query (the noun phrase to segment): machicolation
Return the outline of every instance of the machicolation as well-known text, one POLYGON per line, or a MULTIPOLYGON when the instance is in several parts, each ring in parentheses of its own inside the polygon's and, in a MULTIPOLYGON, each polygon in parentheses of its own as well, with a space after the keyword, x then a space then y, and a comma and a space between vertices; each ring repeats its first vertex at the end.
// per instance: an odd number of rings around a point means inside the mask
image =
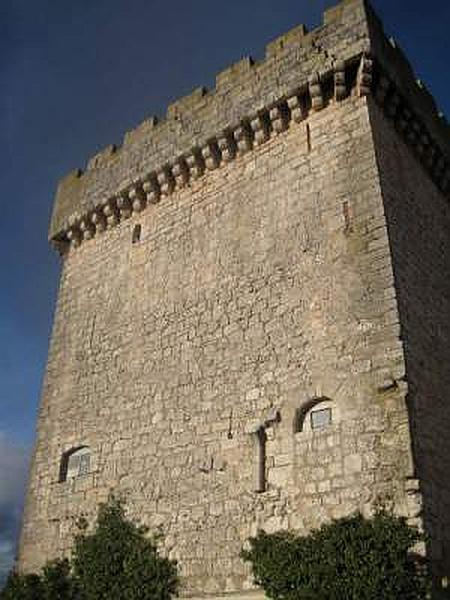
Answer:
POLYGON ((240 156, 282 132, 291 124, 306 120, 310 111, 320 111, 331 102, 340 102, 352 94, 363 96, 373 93, 377 101, 405 138, 444 193, 449 193, 449 125, 422 82, 416 79, 409 64, 393 39, 384 36, 380 22, 374 16, 370 24, 375 33, 370 42, 364 30, 352 32, 352 37, 344 37, 352 28, 353 22, 343 25, 340 20, 345 9, 342 5, 325 12, 323 26, 310 32, 301 25, 267 45, 265 60, 258 63, 248 56, 217 75, 215 89, 210 91, 202 87, 169 105, 164 122, 152 117, 125 135, 122 146, 111 145, 89 160, 85 173, 80 168, 60 182, 50 232, 50 239, 79 242, 110 226, 179 189, 211 170, 240 156), (344 30, 336 33, 336 22, 344 30), (136 153, 140 160, 132 160, 136 153))

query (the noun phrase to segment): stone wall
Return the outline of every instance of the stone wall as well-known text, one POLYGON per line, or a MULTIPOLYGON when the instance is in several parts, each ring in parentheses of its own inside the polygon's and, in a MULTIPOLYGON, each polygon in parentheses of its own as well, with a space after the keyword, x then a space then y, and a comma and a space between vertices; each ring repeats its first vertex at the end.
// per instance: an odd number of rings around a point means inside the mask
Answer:
POLYGON ((126 494, 130 515, 165 533, 165 552, 180 560, 185 594, 233 592, 252 588, 248 570, 238 557, 241 546, 259 528, 274 530, 288 527, 303 532, 358 508, 368 513, 380 498, 409 515, 406 481, 413 477, 408 418, 405 402, 404 365, 387 235, 366 98, 353 96, 309 117, 246 154, 212 172, 76 248, 72 247, 65 256, 40 415, 38 435, 21 544, 20 565, 25 570, 37 568, 48 558, 69 552, 76 517, 83 513, 91 517, 111 490, 126 494), (60 464, 65 451, 84 445, 92 449, 89 475, 60 482, 60 464), (332 424, 322 430, 310 431, 308 410, 317 399, 332 407, 332 424), (259 491, 258 433, 265 427, 265 491, 259 491), (134 225, 141 224, 141 240, 132 244, 134 225))
POLYGON ((201 87, 196 88, 192 93, 173 102, 168 108, 164 119, 149 118, 124 136, 122 143, 109 146, 90 159, 85 171, 75 170, 59 182, 49 234, 50 239, 61 237, 70 224, 122 192, 126 192, 133 183, 157 174, 164 168, 180 159, 184 161, 194 153, 198 152, 211 140, 230 133, 236 128, 245 125, 264 108, 271 107, 278 101, 307 88, 310 77, 316 73, 324 76, 332 73, 335 63, 352 61, 369 46, 367 20, 364 0, 345 0, 337 9, 325 12, 323 25, 310 32, 300 26, 274 40, 266 47, 265 60, 255 62, 249 56, 228 67, 216 76, 216 87, 211 90, 201 87))
POLYGON ((37 569, 48 559, 70 552, 76 520, 82 514, 93 520, 99 503, 112 491, 125 495, 130 516, 164 532, 164 552, 180 560, 185 595, 253 591, 249 572, 238 556, 244 542, 260 528, 305 531, 357 509, 369 514, 380 501, 427 530, 437 575, 449 572, 450 540, 448 468, 450 427, 445 401, 448 380, 449 276, 445 264, 449 248, 450 149, 447 123, 395 43, 385 37, 381 25, 364 0, 345 0, 325 13, 323 25, 309 33, 302 25, 267 45, 265 61, 242 60, 219 74, 212 93, 199 89, 172 104, 162 124, 151 118, 126 135, 121 148, 110 147, 90 159, 85 173, 72 173, 59 184, 49 236, 62 251, 63 269, 43 392, 19 557, 21 570, 37 569), (331 409, 331 423, 320 429, 311 428, 313 410, 331 409), (74 477, 82 457, 83 476, 74 477))
POLYGON ((450 209, 448 201, 426 174, 414 154, 374 104, 371 114, 390 240, 401 322, 401 336, 405 346, 407 363, 408 399, 417 476, 421 482, 424 498, 424 519, 426 530, 431 539, 430 550, 438 574, 442 575, 450 573, 450 437, 449 391, 450 387, 450 270, 448 264, 450 253, 450 209))

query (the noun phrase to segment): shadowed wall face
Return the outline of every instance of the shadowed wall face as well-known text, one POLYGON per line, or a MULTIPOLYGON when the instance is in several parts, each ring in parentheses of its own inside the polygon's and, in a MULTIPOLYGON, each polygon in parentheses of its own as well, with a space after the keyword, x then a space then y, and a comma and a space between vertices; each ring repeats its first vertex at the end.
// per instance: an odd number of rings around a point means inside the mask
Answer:
POLYGON ((368 513, 379 496, 392 498, 400 512, 407 514, 403 480, 412 474, 407 417, 402 387, 379 392, 387 371, 399 378, 403 372, 403 356, 397 330, 387 317, 396 308, 391 294, 385 292, 393 282, 366 99, 350 97, 323 110, 202 178, 76 248, 72 248, 65 258, 40 417, 40 426, 21 547, 21 567, 34 570, 48 558, 68 552, 78 514, 94 515, 98 504, 112 490, 126 494, 131 515, 164 532, 166 552, 179 559, 186 592, 206 593, 241 591, 251 585, 248 571, 238 557, 242 544, 258 529, 292 528, 303 532, 358 508, 368 513), (79 476, 61 478, 61 461, 72 449, 89 448, 88 469, 79 476), (135 238, 136 225, 140 225, 140 239, 135 238))
POLYGON ((450 573, 450 480, 448 476, 450 469, 450 419, 449 400, 450 378, 450 272, 448 261, 450 254, 450 208, 446 198, 426 174, 414 155, 374 104, 371 114, 391 249, 401 325, 401 335, 405 349, 409 393, 408 400, 417 476, 421 482, 424 498, 424 524, 430 539, 430 552, 439 575, 450 573))

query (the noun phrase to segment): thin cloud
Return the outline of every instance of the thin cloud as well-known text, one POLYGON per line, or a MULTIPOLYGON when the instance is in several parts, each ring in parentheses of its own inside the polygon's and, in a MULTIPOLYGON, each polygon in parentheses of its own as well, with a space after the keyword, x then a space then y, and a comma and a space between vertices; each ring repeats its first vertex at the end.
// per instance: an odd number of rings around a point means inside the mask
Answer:
POLYGON ((20 526, 27 475, 29 453, 28 449, 15 445, 4 433, 0 432, 0 586, 13 565, 20 526))

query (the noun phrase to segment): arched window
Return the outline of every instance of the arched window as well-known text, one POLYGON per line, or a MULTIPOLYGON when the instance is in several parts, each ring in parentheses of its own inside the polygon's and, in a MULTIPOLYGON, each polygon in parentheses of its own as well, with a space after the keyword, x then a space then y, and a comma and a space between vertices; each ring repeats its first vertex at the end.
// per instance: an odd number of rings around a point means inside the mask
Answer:
POLYGON ((335 403, 329 398, 324 397, 315 398, 306 403, 296 411, 294 423, 294 432, 318 431, 325 430, 337 421, 337 411, 335 403))
POLYGON ((59 481, 63 482, 67 480, 86 476, 90 472, 91 454, 91 449, 87 446, 82 446, 68 450, 63 454, 60 465, 60 470, 59 481))

